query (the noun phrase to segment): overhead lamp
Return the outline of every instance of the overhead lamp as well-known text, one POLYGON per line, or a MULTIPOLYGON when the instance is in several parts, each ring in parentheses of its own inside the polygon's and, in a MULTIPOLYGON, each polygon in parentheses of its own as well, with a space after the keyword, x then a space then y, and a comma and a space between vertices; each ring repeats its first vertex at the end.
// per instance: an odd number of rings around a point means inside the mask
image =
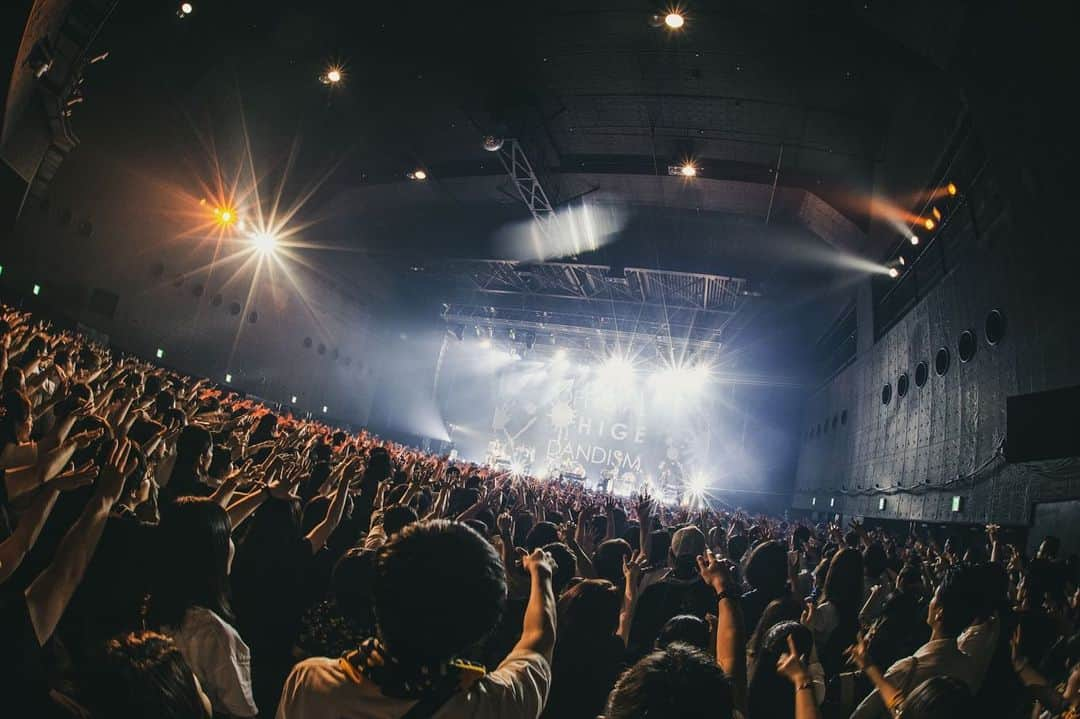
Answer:
POLYGON ((343 72, 340 67, 331 66, 327 71, 325 75, 325 82, 328 84, 335 85, 342 81, 343 77, 343 72))
POLYGON ((291 398, 291 403, 295 404, 297 401, 297 397, 296 395, 292 395, 291 398))
POLYGON ((890 267, 888 270, 888 276, 894 279, 898 278, 900 273, 899 269, 895 267, 890 267))
POLYGON ((935 220, 940 222, 942 218, 942 214, 940 210, 936 207, 932 207, 932 214, 935 220))
POLYGON ((955 196, 958 194, 958 190, 957 186, 953 182, 949 182, 946 187, 947 193, 951 196, 955 196))
POLYGON ((483 143, 484 149, 489 152, 497 152, 504 146, 504 139, 493 135, 484 136, 483 143))
POLYGON ((225 376, 225 382, 227 383, 231 383, 232 381, 232 376, 230 373, 226 373, 225 376))
POLYGON ((667 27, 674 30, 682 28, 685 23, 685 19, 683 15, 677 11, 673 11, 666 14, 664 18, 664 22, 667 27))
POLYGON ((411 180, 422 181, 426 180, 428 176, 425 170, 421 169, 417 169, 407 173, 406 177, 411 180))
POLYGON ((928 230, 932 230, 937 226, 933 218, 926 218, 923 222, 923 226, 928 230))
POLYGON ((920 241, 919 235, 912 233, 909 238, 910 244, 914 246, 918 245, 920 241))
POLYGON ((684 163, 680 168, 680 174, 684 177, 696 177, 697 173, 697 168, 691 163, 684 163))
POLYGON ((328 412, 328 408, 325 404, 322 408, 322 411, 324 414, 328 412))
POLYGON ((193 7, 192 3, 188 2, 184 2, 180 4, 177 14, 179 18, 184 18, 190 15, 193 11, 193 7))

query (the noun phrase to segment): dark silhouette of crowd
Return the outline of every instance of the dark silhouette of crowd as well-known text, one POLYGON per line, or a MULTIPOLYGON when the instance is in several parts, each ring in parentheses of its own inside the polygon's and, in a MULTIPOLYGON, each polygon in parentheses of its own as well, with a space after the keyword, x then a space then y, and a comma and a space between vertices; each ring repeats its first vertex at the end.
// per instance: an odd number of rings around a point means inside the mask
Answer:
POLYGON ((6 307, 0 317, 0 622, 2 655, 0 714, 15 717, 276 717, 287 719, 467 717, 799 719, 1075 716, 1080 706, 1080 647, 1077 566, 1050 536, 1028 557, 992 524, 978 541, 937 543, 933 536, 828 522, 786 521, 725 508, 664 505, 644 496, 616 498, 567 483, 516 476, 282 413, 238 394, 110 350, 6 307))

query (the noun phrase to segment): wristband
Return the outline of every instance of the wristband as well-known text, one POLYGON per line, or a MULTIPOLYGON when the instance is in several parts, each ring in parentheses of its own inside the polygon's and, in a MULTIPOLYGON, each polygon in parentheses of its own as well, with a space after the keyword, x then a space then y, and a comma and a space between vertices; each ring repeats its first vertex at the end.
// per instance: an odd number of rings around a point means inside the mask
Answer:
POLYGON ((803 680, 800 684, 796 686, 796 692, 805 690, 809 689, 813 690, 813 682, 812 678, 808 678, 803 680))
POLYGON ((735 599, 732 595, 726 591, 717 593, 717 603, 718 603, 727 599, 735 599))

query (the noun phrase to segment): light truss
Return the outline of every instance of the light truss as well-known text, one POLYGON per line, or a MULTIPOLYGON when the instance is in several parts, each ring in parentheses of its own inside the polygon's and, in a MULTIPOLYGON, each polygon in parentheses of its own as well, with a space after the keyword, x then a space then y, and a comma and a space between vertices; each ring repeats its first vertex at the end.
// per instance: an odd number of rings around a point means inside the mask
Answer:
POLYGON ((545 235, 549 232, 549 225, 555 217, 555 211, 544 189, 517 139, 507 138, 497 153, 500 161, 513 183, 521 199, 536 222, 538 230, 545 235))
POLYGON ((535 296, 593 302, 653 305, 674 309, 690 309, 706 313, 731 314, 736 312, 750 292, 746 279, 706 274, 629 267, 624 270, 614 270, 608 266, 560 262, 527 264, 506 260, 456 260, 445 264, 445 271, 464 280, 468 289, 485 293, 535 296))

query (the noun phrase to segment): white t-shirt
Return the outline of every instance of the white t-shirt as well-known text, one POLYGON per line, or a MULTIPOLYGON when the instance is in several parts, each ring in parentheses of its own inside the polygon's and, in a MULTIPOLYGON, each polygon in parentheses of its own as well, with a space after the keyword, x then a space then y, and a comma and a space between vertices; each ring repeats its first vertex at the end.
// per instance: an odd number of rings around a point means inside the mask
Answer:
POLYGON ((258 713, 252 693, 250 651, 235 629, 211 610, 200 607, 192 607, 187 610, 180 630, 169 632, 208 697, 215 712, 240 717, 252 717, 258 713))
MULTIPOLYGON (((416 701, 384 697, 376 686, 336 659, 314 657, 297 664, 286 681, 278 708, 277 719, 398 719, 414 705, 416 701)), ((538 719, 546 700, 551 682, 551 666, 542 655, 529 651, 515 651, 508 656, 495 671, 482 677, 468 688, 454 695, 433 715, 433 719, 538 719)))

